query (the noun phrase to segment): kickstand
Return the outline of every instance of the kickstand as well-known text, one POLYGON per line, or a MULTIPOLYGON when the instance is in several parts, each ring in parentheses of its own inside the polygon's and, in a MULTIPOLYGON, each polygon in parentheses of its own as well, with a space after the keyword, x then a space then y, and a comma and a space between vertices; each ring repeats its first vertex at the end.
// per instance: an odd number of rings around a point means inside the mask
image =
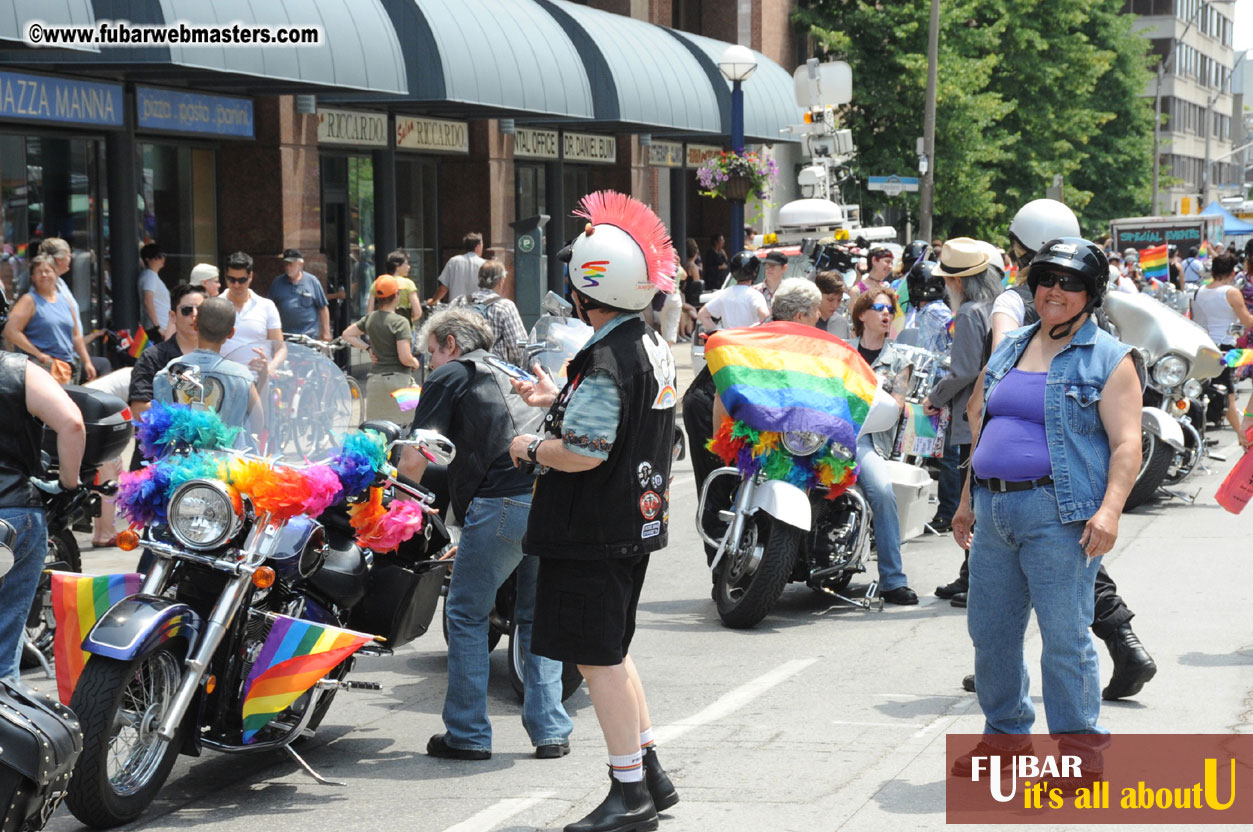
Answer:
POLYGON ((346 786, 347 784, 342 782, 330 780, 323 777, 316 772, 296 751, 289 746, 284 746, 283 749, 307 774, 320 784, 325 785, 346 786))
POLYGON ((43 653, 32 643, 28 641, 24 643, 24 654, 35 658, 43 670, 47 679, 53 679, 54 675, 53 670, 43 653))
POLYGON ((1160 491, 1174 498, 1179 499, 1190 505, 1194 504, 1200 492, 1199 487, 1195 493, 1191 495, 1172 489, 1164 487, 1159 487, 1160 491))

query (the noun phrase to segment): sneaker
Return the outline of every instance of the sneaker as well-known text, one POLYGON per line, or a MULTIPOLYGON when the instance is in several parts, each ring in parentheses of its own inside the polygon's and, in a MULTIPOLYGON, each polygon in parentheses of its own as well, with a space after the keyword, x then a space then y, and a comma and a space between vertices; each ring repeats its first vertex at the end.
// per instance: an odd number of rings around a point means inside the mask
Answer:
POLYGON ((431 756, 444 759, 450 759, 474 761, 488 760, 492 756, 490 750, 474 749, 460 749, 449 746, 446 741, 444 733, 431 736, 426 749, 426 753, 431 756))

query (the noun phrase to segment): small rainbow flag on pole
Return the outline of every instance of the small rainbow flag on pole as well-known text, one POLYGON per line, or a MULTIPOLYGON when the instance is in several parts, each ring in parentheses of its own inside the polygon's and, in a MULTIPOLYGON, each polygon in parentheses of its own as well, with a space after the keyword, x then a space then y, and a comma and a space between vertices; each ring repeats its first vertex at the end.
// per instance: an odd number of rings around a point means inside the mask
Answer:
POLYGON ((372 636, 274 614, 270 630, 246 681, 243 705, 243 739, 245 743, 253 742, 259 731, 334 668, 363 645, 373 640, 372 636))
POLYGON ((1203 240, 1198 250, 1197 255, 1198 259, 1207 259, 1209 255, 1208 242, 1207 240, 1203 240))
POLYGON ((137 327, 134 335, 131 336, 131 344, 128 353, 132 358, 138 358, 149 344, 149 338, 147 332, 141 327, 137 327))
POLYGON ((401 411, 408 411, 416 409, 419 403, 421 390, 421 386, 411 386, 392 391, 390 395, 396 400, 398 406, 401 411))
POLYGON ((1140 251, 1140 262, 1142 273, 1146 279, 1157 279, 1165 281, 1169 275, 1167 253, 1167 244, 1148 247, 1140 251))
POLYGON ((1253 349, 1233 349, 1229 350, 1224 354, 1223 359, 1225 366, 1232 368, 1253 365, 1253 349))
POLYGON ((51 571, 51 602, 56 625, 54 640, 54 658, 59 699, 65 704, 69 704, 78 679, 86 662, 90 655, 81 649, 82 643, 96 622, 117 602, 138 592, 144 576, 137 573, 116 574, 97 577, 65 572, 51 571))

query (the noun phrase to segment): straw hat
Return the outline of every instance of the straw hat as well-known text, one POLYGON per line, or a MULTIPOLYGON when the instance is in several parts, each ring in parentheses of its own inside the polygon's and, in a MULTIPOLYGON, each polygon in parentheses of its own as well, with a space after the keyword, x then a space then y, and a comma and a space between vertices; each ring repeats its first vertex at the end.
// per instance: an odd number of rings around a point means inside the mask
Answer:
POLYGON ((945 277, 957 278, 975 275, 987 269, 991 262, 991 258, 986 248, 979 241, 966 237, 948 239, 944 244, 941 253, 939 265, 935 269, 935 273, 945 277))

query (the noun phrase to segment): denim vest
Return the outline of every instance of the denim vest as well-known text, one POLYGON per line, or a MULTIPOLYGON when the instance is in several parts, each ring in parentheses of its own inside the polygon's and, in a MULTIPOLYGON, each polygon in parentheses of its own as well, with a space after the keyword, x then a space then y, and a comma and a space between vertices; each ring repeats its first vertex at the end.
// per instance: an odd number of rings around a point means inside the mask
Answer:
MULTIPOLYGON (((1104 385, 1120 362, 1132 349, 1097 327, 1090 315, 1066 347, 1053 358, 1048 371, 1045 398, 1045 429, 1061 523, 1088 520, 1100 506, 1106 491, 1111 453, 1108 439, 1098 411, 1104 385)), ((1009 332, 989 359, 984 379, 984 420, 988 400, 997 385, 1018 362, 1030 339, 1041 328, 1038 323, 1009 332)))

